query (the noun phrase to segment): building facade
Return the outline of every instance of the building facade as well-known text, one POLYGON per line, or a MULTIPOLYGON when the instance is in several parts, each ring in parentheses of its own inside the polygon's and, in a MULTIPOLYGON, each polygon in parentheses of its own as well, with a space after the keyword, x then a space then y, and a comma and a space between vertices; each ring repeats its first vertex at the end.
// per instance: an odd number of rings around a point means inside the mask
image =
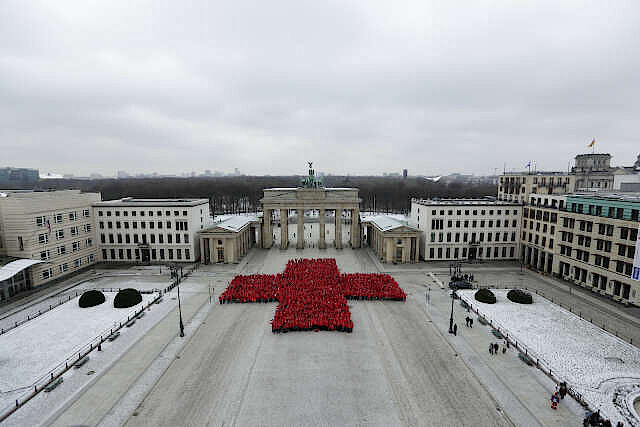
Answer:
POLYGON ((419 261, 419 252, 420 232, 417 228, 410 226, 406 223, 390 216, 382 215, 377 215, 373 216, 365 217, 360 221, 364 230, 362 234, 363 238, 363 244, 372 248, 372 249, 382 263, 414 263, 419 261))
POLYGON ((531 194, 548 195, 560 195, 574 192, 575 188, 575 176, 567 173, 557 172, 524 172, 520 173, 506 173, 498 179, 498 200, 525 203, 531 194))
POLYGON ((519 239, 522 208, 521 203, 513 202, 497 201, 489 199, 412 199, 409 224, 420 230, 419 257, 427 261, 442 260, 506 260, 519 258, 519 239))
POLYGON ((557 263, 557 241, 556 232, 558 227, 559 213, 566 209, 566 196, 530 195, 528 202, 523 208, 522 226, 520 239, 521 243, 521 260, 523 264, 536 270, 550 274, 558 269, 553 265, 557 263))
POLYGON ((235 215, 218 222, 203 230, 199 233, 200 249, 201 256, 200 261, 203 264, 226 263, 236 263, 247 254, 250 249, 258 244, 260 234, 260 221, 258 217, 245 215, 235 215))
POLYGON ((198 233, 213 223, 210 211, 208 199, 147 199, 125 198, 116 200, 97 202, 93 204, 99 249, 99 260, 104 262, 141 263, 192 262, 200 260, 200 248, 198 233))
POLYGON ((24 281, 29 281, 27 288, 42 285, 52 280, 60 278, 97 262, 97 248, 94 229, 92 204, 100 200, 100 193, 84 193, 78 190, 44 191, 32 191, 0 191, 0 255, 21 259, 39 260, 43 262, 31 266, 21 273, 24 281))
POLYGON ((555 272, 559 277, 602 294, 621 302, 640 305, 640 281, 633 278, 635 253, 640 246, 638 238, 640 203, 640 196, 634 195, 600 194, 596 195, 577 195, 567 196, 567 211, 559 214, 557 233, 557 251, 558 263, 555 272))

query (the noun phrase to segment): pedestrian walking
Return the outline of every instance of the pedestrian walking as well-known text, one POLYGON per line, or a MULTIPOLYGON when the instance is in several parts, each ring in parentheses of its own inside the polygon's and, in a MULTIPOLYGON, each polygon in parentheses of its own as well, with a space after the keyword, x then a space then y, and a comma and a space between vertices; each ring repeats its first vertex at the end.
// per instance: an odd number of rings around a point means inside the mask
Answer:
POLYGON ((454 336, 458 335, 457 334, 457 324, 454 324, 453 331, 454 336))
POLYGON ((555 392, 551 397, 551 407, 553 410, 557 410, 558 403, 559 401, 559 397, 557 392, 555 392))
POLYGON ((495 343, 494 346, 494 355, 497 355, 498 353, 499 348, 499 344, 497 343, 495 343))
POLYGON ((493 343, 490 343, 489 346, 489 350, 490 354, 493 354, 493 343))
POLYGON ((473 318, 469 318, 470 324, 471 329, 473 326, 473 318))

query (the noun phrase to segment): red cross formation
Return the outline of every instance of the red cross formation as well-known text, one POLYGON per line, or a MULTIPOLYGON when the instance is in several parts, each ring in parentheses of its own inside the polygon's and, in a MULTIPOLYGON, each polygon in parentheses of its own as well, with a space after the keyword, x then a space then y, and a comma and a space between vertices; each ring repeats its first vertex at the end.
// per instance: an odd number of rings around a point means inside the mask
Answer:
POLYGON ((323 330, 351 332, 353 327, 346 299, 373 300, 385 300, 406 301, 406 295, 393 278, 386 274, 341 274, 334 258, 325 259, 298 259, 289 261, 283 273, 272 275, 237 275, 219 298, 220 303, 236 303, 279 302, 272 323, 272 332, 282 332, 306 330, 323 330))

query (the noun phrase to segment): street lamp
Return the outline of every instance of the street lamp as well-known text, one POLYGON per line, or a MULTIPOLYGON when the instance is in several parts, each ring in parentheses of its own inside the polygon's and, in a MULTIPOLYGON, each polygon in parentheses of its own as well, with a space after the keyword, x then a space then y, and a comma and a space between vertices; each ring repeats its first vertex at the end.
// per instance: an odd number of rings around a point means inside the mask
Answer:
POLYGON ((453 333, 453 318, 454 298, 456 289, 456 285, 454 283, 453 288, 451 295, 451 311, 450 318, 449 333, 453 333))
POLYGON ((180 289, 179 284, 179 280, 177 280, 177 292, 179 308, 179 323, 180 333, 180 337, 184 337, 184 326, 182 317, 181 308, 180 294, 179 289, 180 289))

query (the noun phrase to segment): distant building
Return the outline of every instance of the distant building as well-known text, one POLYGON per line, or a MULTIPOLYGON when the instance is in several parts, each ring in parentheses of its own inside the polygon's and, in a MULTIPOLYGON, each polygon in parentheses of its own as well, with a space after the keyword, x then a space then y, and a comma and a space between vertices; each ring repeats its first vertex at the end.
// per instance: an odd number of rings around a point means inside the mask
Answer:
POLYGON ((498 200, 523 203, 528 200, 531 194, 558 195, 571 193, 575 191, 575 183, 576 177, 570 174, 561 172, 528 172, 510 173, 508 172, 499 178, 498 187, 498 200))
POLYGON ((209 226, 212 222, 208 199, 139 199, 130 197, 116 200, 94 202, 93 207, 95 212, 100 261, 108 262, 135 263, 194 262, 200 258, 199 232, 209 226))
POLYGON ((14 185, 28 185, 37 183, 39 179, 39 171, 36 169, 6 167, 0 169, 0 188, 4 187, 9 188, 14 185))
POLYGON ((412 199, 409 224, 416 227, 421 231, 419 249, 419 256, 428 261, 440 260, 519 259, 519 241, 520 221, 522 214, 522 206, 517 202, 499 201, 488 199, 412 199))
POLYGON ((20 268, 9 274, 0 267, 0 300, 12 296, 16 293, 57 279, 95 263, 97 249, 94 239, 92 203, 100 200, 100 193, 83 193, 78 190, 44 191, 0 191, 0 257, 11 257, 20 263, 4 266, 10 268, 16 265, 20 268))

